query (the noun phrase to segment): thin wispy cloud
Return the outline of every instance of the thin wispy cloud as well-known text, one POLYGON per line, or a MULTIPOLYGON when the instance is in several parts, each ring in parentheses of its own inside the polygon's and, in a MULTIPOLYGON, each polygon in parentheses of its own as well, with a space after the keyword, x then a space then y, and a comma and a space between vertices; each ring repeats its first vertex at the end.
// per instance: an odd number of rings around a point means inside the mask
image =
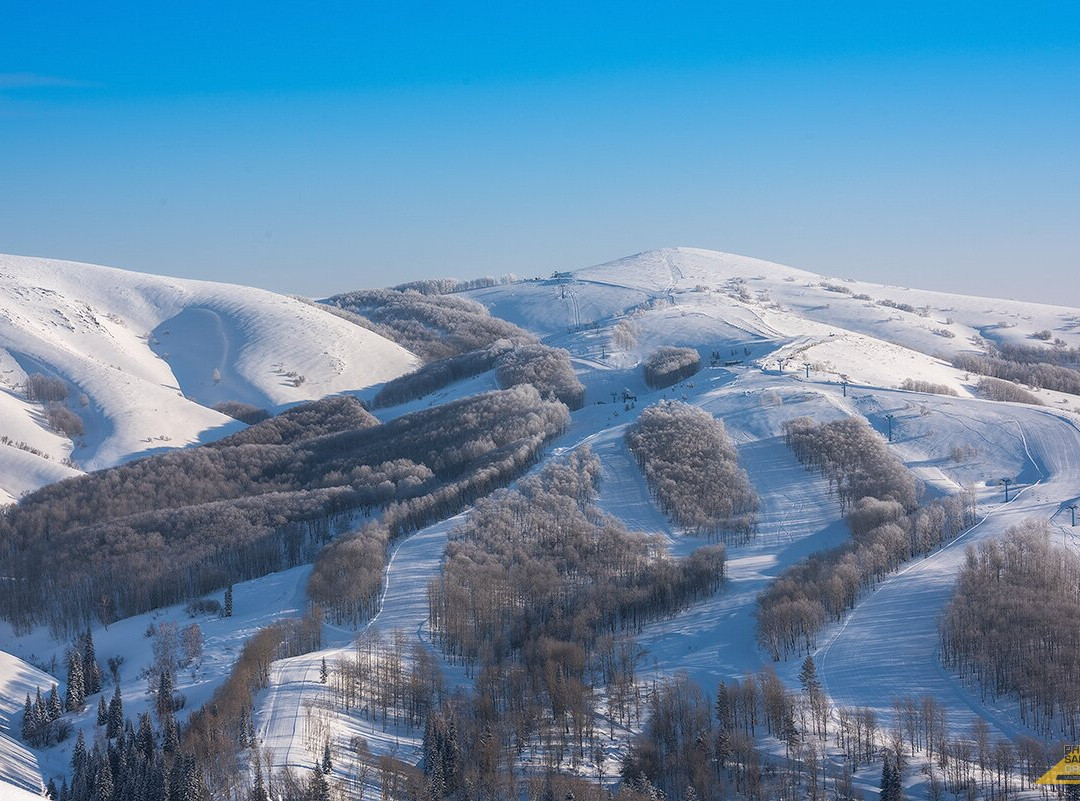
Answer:
POLYGON ((68 88, 83 88, 95 86, 92 82, 30 72, 13 72, 9 73, 0 73, 0 89, 68 88))

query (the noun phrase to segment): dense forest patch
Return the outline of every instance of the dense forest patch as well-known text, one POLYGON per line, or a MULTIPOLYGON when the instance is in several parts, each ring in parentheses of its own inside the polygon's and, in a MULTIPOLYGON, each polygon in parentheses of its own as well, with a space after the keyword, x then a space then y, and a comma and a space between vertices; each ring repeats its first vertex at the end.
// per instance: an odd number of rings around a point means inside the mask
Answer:
POLYGON ((681 402, 663 401, 646 409, 627 433, 627 442, 646 478, 651 492, 662 509, 680 525, 699 533, 723 533, 745 541, 753 533, 759 501, 746 473, 738 465, 737 451, 726 434, 723 423, 699 408, 681 402))
POLYGON ((940 622, 943 661, 949 668, 977 682, 985 695, 1018 697, 1021 720, 1046 735, 1075 739, 1080 731, 1080 631, 1074 623, 1080 618, 1080 559, 1073 551, 1051 544, 1049 526, 1043 521, 1031 521, 1008 531, 1004 536, 969 547, 952 597, 940 622))

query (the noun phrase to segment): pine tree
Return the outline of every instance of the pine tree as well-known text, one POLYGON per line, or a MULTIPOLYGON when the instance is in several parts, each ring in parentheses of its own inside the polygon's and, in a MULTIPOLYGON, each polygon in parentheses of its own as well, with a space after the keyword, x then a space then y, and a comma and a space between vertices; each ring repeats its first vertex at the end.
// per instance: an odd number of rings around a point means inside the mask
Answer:
POLYGON ((100 691, 102 684, 102 673, 96 659, 95 648, 91 630, 88 628, 83 638, 83 670, 85 695, 89 696, 100 691))
POLYGON ((887 752, 884 755, 881 788, 880 801, 903 801, 902 775, 898 756, 894 756, 887 752))
POLYGON ((892 762, 890 755, 885 753, 883 761, 882 776, 880 784, 880 797, 881 801, 891 801, 889 794, 893 785, 892 762))
POLYGON ((26 693, 23 716, 21 727, 21 736, 24 741, 29 742, 31 738, 33 722, 33 713, 31 701, 29 693, 26 693))
POLYGON ((163 752, 170 754, 175 753, 179 747, 179 727, 172 715, 168 715, 163 724, 163 752))
POLYGON ((718 723, 721 730, 728 731, 732 728, 732 721, 730 720, 731 702, 730 692, 725 682, 720 682, 717 689, 716 712, 718 723))
POLYGON ((325 658, 321 659, 320 676, 320 682, 326 685, 328 676, 328 671, 327 664, 325 658))
POLYGON ((172 700, 173 688, 172 677, 167 669, 160 672, 156 701, 156 707, 160 720, 172 714, 173 709, 173 698, 172 700))
POLYGON ((107 721, 106 737, 110 738, 116 737, 122 732, 124 719, 120 685, 116 685, 113 697, 109 703, 107 721))
POLYGON ((82 707, 85 699, 82 658, 78 652, 73 650, 68 654, 68 678, 65 702, 65 706, 68 711, 75 712, 79 711, 82 707))
POLYGON ((148 768, 146 787, 146 801, 169 801, 170 796, 169 792, 170 788, 164 759, 158 754, 148 768))
POLYGON ((203 794, 201 776, 193 757, 185 756, 182 761, 183 765, 182 777, 178 797, 173 801, 201 801, 203 794))
POLYGON ((330 787, 325 775, 317 765, 312 769, 312 775, 309 782, 308 798, 312 801, 330 801, 330 787))
POLYGON ((233 616, 233 586, 230 584, 225 591, 223 616, 227 618, 233 616))
POLYGON ((153 754, 155 745, 154 735, 149 712, 145 712, 139 715, 139 725, 138 732, 136 736, 136 747, 146 760, 150 760, 153 754))
POLYGON ((113 801, 114 791, 114 785, 112 771, 109 756, 106 754, 101 756, 96 760, 97 764, 97 768, 94 780, 94 790, 93 801, 113 801))
POLYGON ((106 704, 103 694, 99 697, 99 701, 96 718, 96 722, 98 726, 106 726, 109 720, 108 710, 106 704))
POLYGON ((57 685, 53 683, 47 702, 48 718, 51 720, 57 720, 63 713, 63 711, 59 696, 57 685))
POLYGON ((76 744, 73 751, 71 763, 72 769, 72 780, 70 790, 70 796, 79 801, 85 801, 92 789, 89 784, 89 760, 83 731, 80 729, 77 736, 76 744))
POLYGON ((332 771, 332 765, 330 741, 328 738, 325 742, 324 747, 321 768, 323 773, 329 775, 332 771))
POLYGON ((270 801, 264 785, 260 761, 256 753, 253 760, 255 771, 255 776, 254 783, 251 795, 251 801, 270 801))
POLYGON ((816 666, 812 657, 808 654, 803 663, 798 677, 804 691, 809 697, 815 697, 821 688, 816 673, 816 666))
POLYGON ((888 801, 903 801, 902 772, 900 760, 900 755, 896 753, 895 761, 892 773, 892 783, 890 787, 890 793, 888 801))

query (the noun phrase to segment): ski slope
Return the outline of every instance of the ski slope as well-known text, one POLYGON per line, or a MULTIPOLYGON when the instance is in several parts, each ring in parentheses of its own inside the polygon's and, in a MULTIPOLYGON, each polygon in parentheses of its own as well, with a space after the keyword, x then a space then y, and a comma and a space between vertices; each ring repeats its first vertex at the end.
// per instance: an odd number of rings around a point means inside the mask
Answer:
POLYGON ((416 357, 396 344, 299 300, 250 287, 162 277, 79 263, 0 255, 0 434, 40 452, 0 444, 0 502, 78 472, 66 459, 84 470, 100 469, 139 455, 200 442, 235 430, 240 424, 208 407, 224 401, 240 401, 273 411, 295 403, 381 383, 416 367, 416 357), (85 432, 73 441, 47 428, 41 404, 26 402, 24 386, 28 372, 59 378, 68 386, 67 408, 81 418, 85 432))

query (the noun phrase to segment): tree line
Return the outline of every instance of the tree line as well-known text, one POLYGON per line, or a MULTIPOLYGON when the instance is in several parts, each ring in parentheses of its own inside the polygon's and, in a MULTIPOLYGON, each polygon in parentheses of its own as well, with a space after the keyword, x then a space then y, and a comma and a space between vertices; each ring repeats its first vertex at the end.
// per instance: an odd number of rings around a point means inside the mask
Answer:
POLYGON ((421 397, 458 381, 495 369, 499 387, 506 388, 530 382, 545 397, 558 399, 572 410, 580 409, 584 403, 584 387, 576 377, 567 351, 526 341, 514 343, 509 340, 500 340, 484 348, 430 362, 413 372, 387 382, 373 398, 373 407, 380 408, 391 406, 421 397))
POLYGON ((953 366, 962 370, 1014 383, 1020 383, 1045 389, 1080 395, 1080 371, 1074 367, 1078 359, 1074 350, 1025 347, 1003 345, 1000 350, 992 348, 988 355, 961 353, 953 358, 953 366))
POLYGON ((551 463, 538 475, 521 481, 516 489, 499 491, 478 503, 467 524, 450 534, 441 575, 428 590, 432 632, 440 646, 453 658, 469 664, 499 662, 512 656, 527 657, 545 639, 588 647, 600 631, 632 630, 648 619, 715 591, 723 578, 724 546, 705 546, 681 562, 668 558, 659 539, 628 530, 616 519, 590 505, 599 479, 600 460, 587 449, 578 449, 563 463, 551 463))
POLYGON ((414 291, 424 295, 438 295, 449 294, 471 290, 509 284, 517 281, 515 274, 507 274, 497 278, 492 276, 488 276, 467 280, 448 278, 423 279, 396 285, 392 288, 398 292, 414 291))
POLYGON ((523 329, 507 321, 492 316, 481 303, 459 296, 423 294, 418 292, 383 289, 355 291, 334 296, 324 301, 328 305, 346 310, 362 318, 368 327, 413 352, 426 363, 484 348, 502 339, 518 342, 532 342, 536 339, 523 329))
POLYGON ((422 397, 458 381, 478 375, 494 368, 499 358, 514 347, 510 340, 500 340, 483 348, 429 362, 412 372, 395 378, 383 385, 371 401, 375 409, 389 407, 422 397))
POLYGON ((990 400, 1002 402, 1024 403, 1038 406, 1045 405, 1035 395, 1009 380, 990 377, 981 377, 977 383, 977 389, 982 396, 990 400))
POLYGON ((581 409, 585 401, 585 389, 575 373, 567 350, 534 343, 519 345, 501 355, 496 362, 496 377, 500 387, 506 388, 526 383, 531 384, 546 398, 553 398, 562 402, 571 410, 581 409))
POLYGON ((662 401, 645 409, 626 433, 627 444, 647 480, 651 493, 661 509, 680 525, 699 533, 720 534, 737 541, 744 541, 753 535, 759 499, 745 471, 739 467, 737 451, 726 433, 723 423, 697 407, 677 401, 662 401))

